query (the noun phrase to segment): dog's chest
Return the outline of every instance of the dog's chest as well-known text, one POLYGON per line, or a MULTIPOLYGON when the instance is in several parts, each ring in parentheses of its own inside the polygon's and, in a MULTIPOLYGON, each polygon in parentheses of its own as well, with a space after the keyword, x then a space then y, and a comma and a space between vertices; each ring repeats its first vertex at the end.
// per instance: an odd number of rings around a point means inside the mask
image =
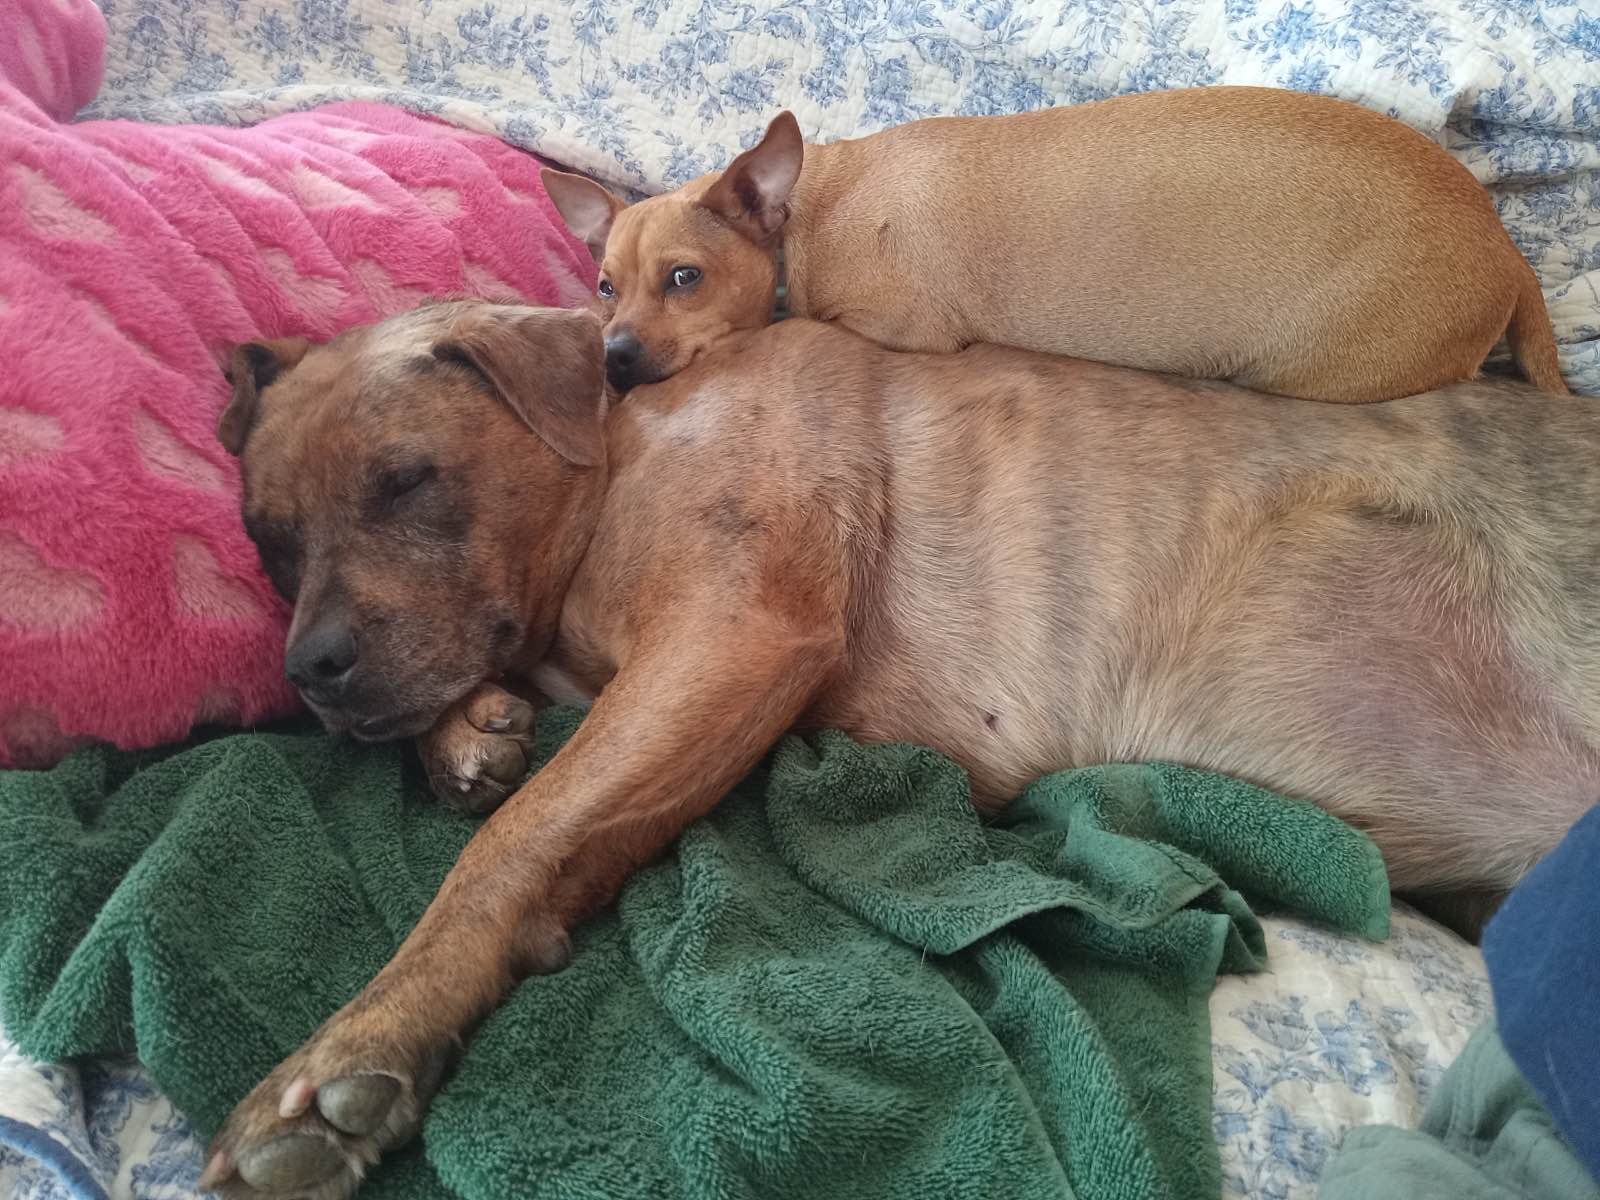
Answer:
POLYGON ((596 699, 599 689, 590 685, 582 676, 562 662, 547 657, 532 672, 532 682, 542 696, 557 704, 589 705, 596 699))
POLYGON ((567 595, 556 636, 543 657, 528 673, 528 678, 544 697, 555 703, 585 705, 592 703, 616 672, 616 652, 620 646, 616 611, 610 606, 598 603, 598 598, 616 593, 602 586, 597 593, 587 572, 582 569, 567 595))

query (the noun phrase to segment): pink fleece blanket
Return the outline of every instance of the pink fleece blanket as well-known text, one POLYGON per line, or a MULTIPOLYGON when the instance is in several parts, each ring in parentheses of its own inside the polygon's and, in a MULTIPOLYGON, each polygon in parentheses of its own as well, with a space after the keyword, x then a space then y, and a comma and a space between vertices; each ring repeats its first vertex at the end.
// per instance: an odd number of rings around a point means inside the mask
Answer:
POLYGON ((241 528, 237 466, 216 442, 214 428, 227 393, 217 365, 229 344, 296 333, 321 338, 444 293, 577 305, 589 295, 595 271, 586 250, 569 236, 539 184, 538 161, 499 142, 378 105, 342 104, 241 129, 67 121, 98 89, 103 64, 104 22, 89 0, 5 0, 0 5, 0 765, 47 765, 81 740, 104 739, 129 748, 180 738, 199 722, 253 723, 294 706, 280 662, 286 616, 241 528))

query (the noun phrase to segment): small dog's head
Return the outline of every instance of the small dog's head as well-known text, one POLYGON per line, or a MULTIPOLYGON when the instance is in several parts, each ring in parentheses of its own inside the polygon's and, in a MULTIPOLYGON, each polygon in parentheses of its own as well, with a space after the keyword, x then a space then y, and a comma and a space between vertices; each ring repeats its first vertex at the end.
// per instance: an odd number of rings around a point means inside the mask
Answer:
POLYGON ((763 327, 772 317, 777 283, 776 244, 788 214, 789 195, 799 177, 804 149, 796 118, 784 111, 773 121, 760 142, 737 158, 720 174, 703 177, 672 193, 627 206, 592 180, 547 169, 542 172, 546 190, 573 234, 586 242, 600 267, 598 291, 608 320, 605 329, 606 371, 612 386, 619 391, 672 376, 729 333, 763 327))
POLYGON ((586 312, 456 302, 434 304, 316 345, 295 338, 245 344, 233 353, 229 375, 235 390, 217 429, 222 444, 242 461, 245 525, 275 586, 295 607, 286 645, 286 671, 307 702, 329 728, 369 740, 409 736, 430 728, 444 709, 479 683, 544 650, 553 633, 563 595, 591 534, 604 478, 602 347, 600 321, 586 312))

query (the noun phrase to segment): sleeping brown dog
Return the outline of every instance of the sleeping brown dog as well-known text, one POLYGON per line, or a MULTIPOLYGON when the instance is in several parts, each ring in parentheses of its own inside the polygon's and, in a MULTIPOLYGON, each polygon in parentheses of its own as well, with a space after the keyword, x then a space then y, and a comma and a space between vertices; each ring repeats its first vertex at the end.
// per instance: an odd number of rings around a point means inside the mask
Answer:
POLYGON ((600 293, 608 307, 607 368, 618 389, 667 378, 728 333, 766 325, 773 313, 781 250, 791 312, 840 323, 892 349, 942 351, 987 342, 1242 384, 1287 396, 1359 403, 1413 394, 1473 376, 1503 333, 1525 375, 1546 391, 1564 392, 1549 316, 1535 275, 1509 238, 1485 189, 1444 149, 1398 121, 1336 99, 1265 88, 1211 87, 1147 93, 1011 116, 929 119, 863 138, 807 147, 787 112, 727 170, 628 208, 591 180, 546 170, 545 186, 573 232, 588 242, 601 266, 600 293))
POLYGON ((1323 805, 1373 834, 1401 891, 1509 887, 1600 794, 1600 409, 1584 403, 1534 404, 1525 385, 1471 383, 1387 405, 1352 407, 1285 401, 1234 388, 985 346, 950 355, 892 354, 840 328, 797 319, 730 339, 688 369, 605 412, 599 321, 589 314, 461 303, 435 305, 317 346, 275 344, 241 350, 222 438, 242 459, 246 520, 295 612, 287 653, 291 671, 327 725, 367 739, 416 735, 440 796, 478 810, 501 799, 389 966, 243 1101, 217 1137, 205 1180, 231 1197, 345 1197, 382 1150, 411 1135, 447 1056, 525 972, 562 962, 567 932, 716 802, 789 729, 822 726, 938 747, 969 770, 976 803, 992 813, 1039 774, 1080 764, 1161 759, 1226 772, 1323 805), (531 711, 500 685, 529 679, 552 698, 595 700, 576 736, 523 784, 531 711))

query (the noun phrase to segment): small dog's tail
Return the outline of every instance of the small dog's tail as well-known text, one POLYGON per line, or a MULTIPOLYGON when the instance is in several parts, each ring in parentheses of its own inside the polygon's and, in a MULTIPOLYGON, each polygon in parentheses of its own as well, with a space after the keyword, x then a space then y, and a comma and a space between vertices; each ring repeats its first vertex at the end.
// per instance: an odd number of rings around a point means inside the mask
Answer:
POLYGON ((1525 378, 1542 390, 1559 394, 1570 394, 1561 372, 1553 328, 1541 287, 1531 267, 1525 266, 1523 282, 1506 330, 1506 337, 1514 359, 1525 378))

